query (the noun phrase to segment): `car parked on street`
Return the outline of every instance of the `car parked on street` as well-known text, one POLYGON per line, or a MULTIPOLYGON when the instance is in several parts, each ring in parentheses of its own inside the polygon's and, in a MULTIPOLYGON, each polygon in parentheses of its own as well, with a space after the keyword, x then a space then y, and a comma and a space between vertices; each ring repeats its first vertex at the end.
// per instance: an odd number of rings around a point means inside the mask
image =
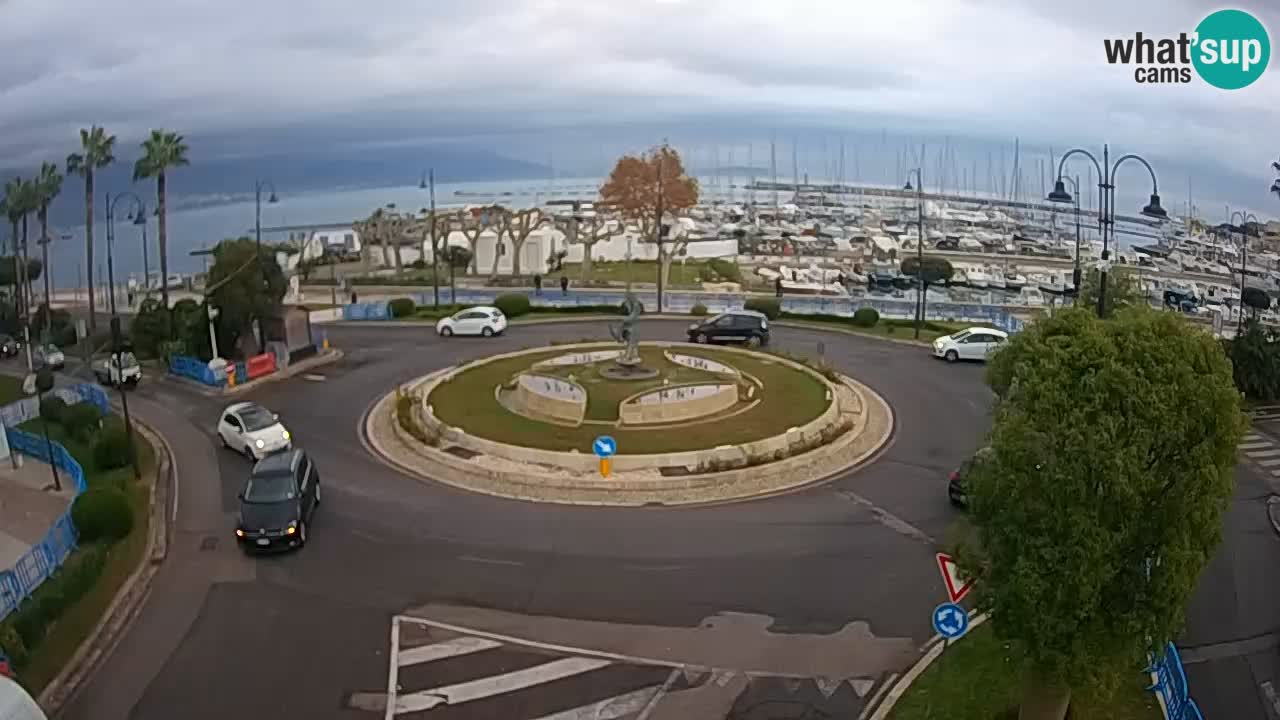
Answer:
POLYGON ((117 386, 134 387, 140 382, 142 375, 142 369, 135 356, 132 352, 123 352, 118 354, 113 354, 107 358, 96 362, 93 366, 94 376, 100 384, 113 387, 117 386))
POLYGON ((18 355, 22 347, 21 342, 12 336, 6 334, 0 336, 0 357, 14 357, 18 355))
POLYGON ((64 368, 66 359, 64 353, 56 346, 52 344, 45 344, 34 347, 33 359, 36 366, 46 366, 55 370, 60 370, 64 368))
POLYGON ((278 415, 253 402, 242 402, 228 406, 220 416, 216 431, 223 446, 242 453, 252 460, 258 461, 274 453, 291 449, 291 435, 279 420, 278 415))
POLYGON ((967 360, 984 361, 1008 339, 1008 333, 997 329, 982 327, 971 327, 953 334, 940 337, 933 341, 933 356, 952 362, 967 360))
POLYGON ((736 310, 723 313, 690 325, 687 332, 690 341, 697 343, 743 343, 753 347, 763 346, 769 344, 770 334, 768 320, 764 314, 748 310, 736 310))
POLYGON ((962 463, 960 467, 951 473, 948 480, 948 497, 952 505, 959 508, 967 507, 968 497, 966 489, 966 480, 971 474, 975 466, 990 456, 992 449, 988 446, 980 449, 970 458, 962 463))
POLYGON ((436 331, 440 336, 467 335, 477 335, 487 337, 498 335, 507 329, 508 322, 506 316, 500 309, 490 306, 477 306, 460 311, 452 316, 439 320, 436 325, 436 331))
POLYGON ((235 534, 238 544, 246 551, 282 550, 303 547, 308 539, 308 526, 321 500, 321 487, 319 474, 312 459, 302 449, 295 449, 267 457, 255 464, 243 489, 239 494, 239 512, 235 534))

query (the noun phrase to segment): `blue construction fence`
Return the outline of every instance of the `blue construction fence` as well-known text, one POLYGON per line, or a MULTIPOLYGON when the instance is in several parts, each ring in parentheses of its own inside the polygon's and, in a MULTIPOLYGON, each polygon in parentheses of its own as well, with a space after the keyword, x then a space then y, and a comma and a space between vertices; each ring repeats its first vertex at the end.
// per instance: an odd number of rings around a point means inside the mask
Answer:
MULTIPOLYGON (((85 401, 91 402, 105 414, 109 408, 106 392, 102 387, 91 383, 83 383, 72 386, 57 388, 47 394, 59 397, 70 405, 85 401)), ((11 427, 19 425, 40 415, 40 401, 38 397, 31 396, 0 407, 0 425, 11 427)))
POLYGON ((204 362, 196 358, 180 355, 171 355, 170 360, 170 371, 175 374, 210 386, 219 387, 226 383, 225 374, 216 373, 204 362))
MULTIPOLYGON (((782 298, 782 309, 789 313, 852 316, 859 308, 868 307, 875 309, 882 317, 904 319, 915 317, 915 299, 789 295, 782 298)), ((930 302, 926 306, 928 319, 965 322, 988 323, 1010 332, 1020 331, 1025 323, 1004 308, 972 303, 930 302)), ((533 307, 568 307, 586 305, 616 305, 622 302, 624 293, 572 289, 564 294, 554 287, 538 294, 521 291, 529 296, 533 307)), ((687 313, 699 303, 714 312, 742 309, 749 295, 678 292, 664 293, 665 312, 687 313)), ((392 319, 387 302, 366 302, 343 306, 343 320, 376 321, 392 319)), ((456 303, 469 305, 491 303, 504 290, 467 288, 455 290, 456 303)), ((657 308, 656 292, 639 292, 634 295, 648 308, 657 308)), ((412 297, 417 305, 428 306, 435 300, 432 294, 422 293, 412 297)))
MULTIPOLYGON (((36 543, 9 569, 0 571, 0 621, 10 614, 62 565, 77 545, 77 535, 69 509, 56 519, 42 540, 36 543)), ((54 465, 73 483, 76 497, 87 489, 83 469, 60 443, 52 443, 53 451, 49 453, 49 443, 42 437, 21 431, 7 426, 5 432, 11 451, 16 451, 54 465)))
POLYGON ((1150 666, 1146 669, 1157 678, 1148 690, 1156 694, 1161 701, 1165 710, 1165 716, 1171 720, 1203 720, 1203 716, 1194 700, 1190 697, 1188 685, 1180 656, 1174 644, 1170 641, 1159 656, 1153 654, 1150 666))

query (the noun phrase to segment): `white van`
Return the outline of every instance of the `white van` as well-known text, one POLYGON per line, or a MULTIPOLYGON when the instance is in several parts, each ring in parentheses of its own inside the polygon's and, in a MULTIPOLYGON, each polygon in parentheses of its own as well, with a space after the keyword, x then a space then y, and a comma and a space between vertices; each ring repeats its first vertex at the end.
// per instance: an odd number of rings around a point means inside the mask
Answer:
POLYGON ((0 675, 0 720, 48 720, 46 715, 31 697, 18 683, 7 677, 0 675))

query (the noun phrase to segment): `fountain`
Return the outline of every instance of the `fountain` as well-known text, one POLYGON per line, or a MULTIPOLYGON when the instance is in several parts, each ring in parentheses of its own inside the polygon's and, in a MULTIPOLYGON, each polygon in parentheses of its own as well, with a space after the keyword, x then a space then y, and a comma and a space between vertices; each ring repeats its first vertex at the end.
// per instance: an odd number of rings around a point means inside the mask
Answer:
POLYGON ((628 294, 622 304, 625 315, 620 323, 610 326, 610 333, 614 340, 624 344, 624 349, 611 366, 601 369, 600 374, 607 379, 621 381, 634 381, 651 379, 659 375, 659 370, 644 367, 638 346, 639 340, 634 328, 642 311, 642 305, 633 295, 628 294))

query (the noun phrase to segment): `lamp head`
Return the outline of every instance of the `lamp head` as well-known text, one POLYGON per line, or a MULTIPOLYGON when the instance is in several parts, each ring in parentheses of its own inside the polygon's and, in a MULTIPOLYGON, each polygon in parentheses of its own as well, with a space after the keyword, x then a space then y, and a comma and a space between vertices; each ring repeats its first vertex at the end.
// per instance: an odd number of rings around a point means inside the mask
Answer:
POLYGON ((903 188, 904 190, 909 191, 913 190, 913 186, 910 180, 909 180, 904 184, 903 188))
POLYGON ((140 204, 137 212, 133 214, 133 223, 136 225, 146 225, 146 210, 144 204, 140 204))
POLYGON ((268 204, 274 204, 278 202, 278 197, 274 190, 270 194, 267 200, 268 204))
POLYGON ((1053 191, 1046 197, 1050 202, 1063 203, 1072 203, 1074 200, 1072 195, 1066 188, 1064 180, 1060 178, 1055 182, 1053 191))
POLYGON ((1159 194, 1153 193, 1150 198, 1150 203, 1141 209, 1143 215, 1157 219, 1167 219, 1168 215, 1161 205, 1159 194))

